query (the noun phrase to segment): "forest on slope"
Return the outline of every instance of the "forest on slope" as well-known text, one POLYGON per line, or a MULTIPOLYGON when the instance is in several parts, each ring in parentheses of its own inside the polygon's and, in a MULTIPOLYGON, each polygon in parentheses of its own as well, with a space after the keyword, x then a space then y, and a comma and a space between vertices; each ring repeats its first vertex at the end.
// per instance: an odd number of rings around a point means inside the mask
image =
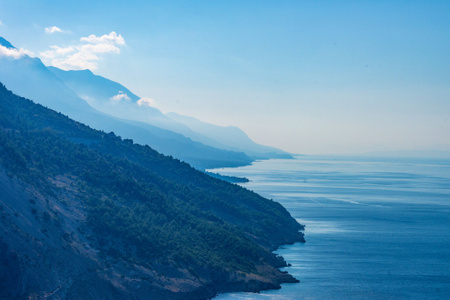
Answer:
POLYGON ((257 291, 262 289, 279 287, 279 283, 296 281, 291 276, 278 270, 286 262, 270 252, 282 244, 304 241, 302 228, 279 203, 264 198, 241 187, 211 177, 178 160, 160 154, 147 145, 143 146, 110 133, 95 130, 24 98, 16 96, 0 85, 0 188, 4 195, 0 202, 2 229, 0 236, 0 251, 5 257, 0 273, 2 297, 39 297, 52 294, 71 299, 79 298, 164 299, 207 299, 219 292, 234 291, 257 291))

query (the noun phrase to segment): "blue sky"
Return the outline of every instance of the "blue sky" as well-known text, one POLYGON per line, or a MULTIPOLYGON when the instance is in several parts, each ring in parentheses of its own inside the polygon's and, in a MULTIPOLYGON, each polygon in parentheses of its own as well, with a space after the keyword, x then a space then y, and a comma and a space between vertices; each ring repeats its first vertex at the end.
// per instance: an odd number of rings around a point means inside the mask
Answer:
MULTIPOLYGON (((422 150, 431 149, 450 150, 450 1, 166 1, 10 1, 0 0, 0 34, 17 47, 29 50, 49 64, 56 61, 42 55, 52 46, 79 51, 87 42, 80 38, 108 36, 113 31, 123 39, 123 43, 114 38, 107 48, 98 48, 89 65, 96 73, 121 83, 141 97, 152 98, 156 107, 165 112, 173 111, 216 124, 239 126, 258 142, 298 153, 353 153, 382 150, 422 150), (54 25, 61 30, 48 33, 54 25)), ((80 63, 79 68, 88 65, 80 63)))

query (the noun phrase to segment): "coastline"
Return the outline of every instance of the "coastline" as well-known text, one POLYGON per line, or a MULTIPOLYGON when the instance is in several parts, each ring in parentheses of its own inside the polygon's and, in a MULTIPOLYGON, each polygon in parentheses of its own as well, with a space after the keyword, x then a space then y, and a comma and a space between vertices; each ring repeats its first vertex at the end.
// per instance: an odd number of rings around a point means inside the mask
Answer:
POLYGON ((299 223, 306 224, 308 244, 297 244, 279 248, 275 253, 284 257, 293 267, 286 269, 295 277, 301 279, 302 284, 283 284, 281 289, 265 291, 257 294, 245 293, 232 293, 220 295, 214 300, 231 300, 298 299, 300 295, 306 299, 359 299, 363 298, 378 299, 445 299, 450 290, 446 279, 449 275, 448 269, 449 242, 446 225, 449 219, 448 184, 450 179, 449 160, 422 158, 417 159, 403 158, 373 158, 329 155, 299 157, 296 161, 265 161, 246 168, 221 170, 222 174, 248 177, 255 180, 242 186, 283 203, 299 223), (409 288, 398 289, 399 285, 409 288))
POLYGON ((13 145, 1 152, 0 177, 0 190, 9 191, 1 202, 3 231, 0 235, 0 251, 8 257, 0 277, 5 278, 16 272, 7 284, 8 289, 2 291, 0 298, 44 297, 50 294, 67 299, 143 298, 166 299, 209 299, 222 292, 243 291, 258 291, 277 288, 284 282, 298 282, 294 277, 278 269, 287 266, 286 262, 271 251, 284 244, 304 240, 301 226, 280 203, 268 199, 237 185, 213 178, 187 164, 160 154, 149 147, 136 144, 131 140, 92 129, 69 118, 11 93, 2 85, 0 102, 6 113, 2 115, 2 124, 7 124, 3 131, 2 142, 13 145), (33 121, 19 122, 21 116, 33 115, 33 121))
MULTIPOLYGON (((279 275, 271 279, 275 279, 275 281, 270 284, 261 283, 245 286, 237 286, 235 290, 231 285, 229 288, 219 292, 213 297, 210 299, 215 299, 223 295, 236 292, 240 292, 259 293, 263 291, 274 290, 278 290, 282 288, 281 284, 290 283, 298 283, 302 282, 285 270, 281 270, 281 268, 286 268, 292 266, 281 255, 277 255, 284 263, 276 267, 279 275)), ((253 180, 251 178, 244 177, 224 175, 219 172, 225 168, 218 168, 206 169, 205 172, 209 175, 214 174, 214 177, 236 184, 244 184, 253 180), (229 178, 238 180, 235 182, 226 180, 229 178)), ((303 238, 279 244, 278 243, 274 249, 271 249, 272 253, 288 245, 293 245, 297 243, 305 243, 304 233, 305 225, 297 222, 301 227, 298 232, 299 232, 303 238)), ((276 158, 258 159, 249 164, 240 166, 228 167, 227 168, 237 169, 238 168, 252 165, 256 162, 264 160, 278 159, 287 160, 296 160, 296 157, 282 158, 276 158)), ((245 185, 240 185, 245 189, 245 185)), ((255 192, 259 195, 259 193, 255 192)))

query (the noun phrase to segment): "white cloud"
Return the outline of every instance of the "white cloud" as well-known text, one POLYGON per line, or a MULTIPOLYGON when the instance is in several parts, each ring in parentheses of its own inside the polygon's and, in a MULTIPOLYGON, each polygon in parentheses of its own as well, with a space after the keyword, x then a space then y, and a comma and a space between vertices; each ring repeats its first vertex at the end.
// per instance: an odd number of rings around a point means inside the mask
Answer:
POLYGON ((142 98, 138 100, 137 103, 140 106, 148 106, 150 107, 155 105, 155 103, 154 99, 150 98, 142 98))
POLYGON ((87 42, 91 44, 102 44, 107 43, 111 44, 124 45, 125 43, 124 39, 123 38, 120 34, 118 36, 116 32, 112 31, 110 34, 106 35, 106 34, 99 37, 98 37, 93 34, 87 37, 82 37, 79 41, 86 42, 87 42))
POLYGON ((2 56, 11 57, 15 59, 18 59, 26 55, 30 56, 34 56, 34 53, 28 50, 20 48, 21 49, 12 48, 8 48, 4 46, 0 45, 0 57, 2 56))
POLYGON ((120 92, 116 95, 110 98, 111 101, 118 102, 125 101, 129 101, 132 99, 130 98, 129 98, 127 94, 122 91, 118 91, 120 92))
POLYGON ((53 27, 49 27, 45 28, 45 33, 50 34, 57 33, 61 33, 64 31, 62 30, 56 26, 51 26, 53 27))
POLYGON ((40 53, 45 63, 50 64, 56 67, 67 70, 72 70, 89 69, 93 70, 97 69, 97 62, 101 59, 100 55, 107 54, 120 54, 120 50, 119 46, 125 45, 125 42, 122 36, 113 31, 110 33, 99 37, 92 35, 80 39, 81 44, 64 47, 61 47, 54 45, 50 47, 52 49, 40 53))
POLYGON ((0 19, 0 26, 4 24, 2 22, 0 19))

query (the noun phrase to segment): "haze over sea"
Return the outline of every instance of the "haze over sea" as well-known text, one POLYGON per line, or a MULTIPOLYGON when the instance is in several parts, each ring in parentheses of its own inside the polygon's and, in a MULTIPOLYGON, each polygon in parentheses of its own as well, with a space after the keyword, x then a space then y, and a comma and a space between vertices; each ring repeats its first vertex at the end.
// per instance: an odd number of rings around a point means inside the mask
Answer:
POLYGON ((302 156, 292 160, 275 160, 261 161, 245 167, 213 170, 222 174, 249 178, 251 182, 242 184, 247 188, 281 203, 301 223, 306 225, 306 243, 285 246, 277 251, 291 265, 286 270, 302 282, 295 284, 284 284, 280 290, 264 291, 259 294, 243 293, 224 294, 214 298, 218 300, 239 299, 449 299, 450 292, 450 160, 307 156, 302 156))

